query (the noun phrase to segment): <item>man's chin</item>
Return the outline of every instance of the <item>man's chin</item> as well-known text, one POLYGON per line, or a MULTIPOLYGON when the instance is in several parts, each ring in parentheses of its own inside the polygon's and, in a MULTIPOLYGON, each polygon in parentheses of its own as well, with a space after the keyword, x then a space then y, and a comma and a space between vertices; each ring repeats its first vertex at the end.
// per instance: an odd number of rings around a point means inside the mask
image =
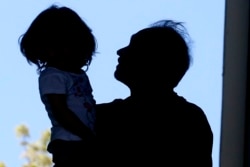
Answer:
POLYGON ((115 71, 114 74, 115 79, 119 80, 119 75, 117 71, 115 71))
POLYGON ((122 75, 116 70, 114 73, 114 75, 115 79, 121 82, 124 81, 122 79, 122 75))

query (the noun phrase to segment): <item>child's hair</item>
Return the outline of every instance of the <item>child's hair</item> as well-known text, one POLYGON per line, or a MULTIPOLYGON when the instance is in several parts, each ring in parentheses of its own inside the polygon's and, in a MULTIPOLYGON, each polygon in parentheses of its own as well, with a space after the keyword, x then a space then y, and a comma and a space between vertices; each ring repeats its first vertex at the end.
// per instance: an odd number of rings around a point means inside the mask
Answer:
POLYGON ((76 12, 66 7, 59 7, 56 5, 51 5, 50 7, 40 13, 33 21, 28 29, 24 34, 20 36, 19 40, 20 48, 21 53, 25 56, 29 64, 34 63, 37 67, 38 72, 41 72, 46 66, 49 60, 51 50, 55 51, 58 53, 63 49, 70 49, 76 53, 80 54, 85 57, 87 69, 91 62, 92 57, 95 53, 97 45, 96 41, 91 29, 87 25, 79 16, 76 12))

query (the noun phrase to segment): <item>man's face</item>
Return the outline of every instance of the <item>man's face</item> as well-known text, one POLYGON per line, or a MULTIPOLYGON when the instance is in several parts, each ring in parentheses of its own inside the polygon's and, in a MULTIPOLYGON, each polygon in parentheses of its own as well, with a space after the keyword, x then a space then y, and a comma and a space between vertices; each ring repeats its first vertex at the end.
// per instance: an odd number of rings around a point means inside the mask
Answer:
POLYGON ((129 45, 125 47, 118 50, 117 53, 119 55, 118 62, 115 73, 115 78, 125 84, 131 84, 131 82, 139 82, 141 78, 142 77, 146 74, 149 67, 145 60, 148 59, 149 56, 146 51, 148 48, 144 47, 146 46, 145 44, 146 34, 141 34, 143 33, 139 32, 133 35, 132 36, 129 45))

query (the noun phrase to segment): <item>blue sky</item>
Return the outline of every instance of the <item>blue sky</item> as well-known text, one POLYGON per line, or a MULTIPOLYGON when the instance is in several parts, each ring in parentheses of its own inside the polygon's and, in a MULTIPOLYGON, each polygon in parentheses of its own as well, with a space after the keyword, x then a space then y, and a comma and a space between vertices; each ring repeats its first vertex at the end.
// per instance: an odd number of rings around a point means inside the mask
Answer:
POLYGON ((117 64, 116 50, 127 45, 131 35, 135 33, 141 29, 158 20, 165 19, 172 19, 178 21, 184 22, 193 42, 191 46, 193 62, 188 72, 176 89, 176 92, 190 101, 200 106, 206 114, 214 134, 214 140, 213 155, 214 167, 219 167, 219 154, 222 94, 222 74, 224 27, 224 20, 225 0, 219 0, 202 1, 194 0, 177 0, 173 1, 167 0, 136 0, 132 1, 124 0, 113 0, 103 1, 93 0, 89 1, 85 0, 60 0, 56 1, 46 0, 41 1, 27 0, 9 0, 0 2, 0 20, 1 24, 0 39, 0 88, 1 96, 0 129, 1 134, 0 141, 0 161, 4 161, 8 167, 17 167, 24 163, 20 156, 22 149, 19 144, 19 140, 15 136, 14 130, 15 126, 23 123, 29 126, 31 135, 30 141, 36 140, 40 135, 43 130, 50 128, 50 123, 39 97, 36 67, 29 65, 19 51, 18 38, 25 31, 36 16, 40 12, 55 2, 69 7, 76 11, 91 28, 98 41, 98 53, 94 58, 89 70, 88 74, 92 84, 94 96, 97 102, 107 102, 117 98, 123 98, 129 95, 129 89, 114 79, 113 73, 117 64))

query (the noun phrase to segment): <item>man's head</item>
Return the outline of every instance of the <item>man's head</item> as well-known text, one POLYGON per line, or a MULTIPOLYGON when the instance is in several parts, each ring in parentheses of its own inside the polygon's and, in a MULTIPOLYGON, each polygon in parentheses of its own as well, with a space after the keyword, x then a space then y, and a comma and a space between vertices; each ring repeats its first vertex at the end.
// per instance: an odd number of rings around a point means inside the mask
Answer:
POLYGON ((186 41, 187 33, 184 26, 181 23, 170 20, 163 20, 151 25, 150 27, 141 30, 132 36, 129 45, 125 47, 118 50, 117 53, 119 57, 118 61, 119 63, 115 72, 115 76, 117 80, 121 81, 129 87, 138 86, 142 84, 153 85, 165 85, 172 88, 176 87, 188 69, 190 64, 190 60, 189 49, 186 41))

